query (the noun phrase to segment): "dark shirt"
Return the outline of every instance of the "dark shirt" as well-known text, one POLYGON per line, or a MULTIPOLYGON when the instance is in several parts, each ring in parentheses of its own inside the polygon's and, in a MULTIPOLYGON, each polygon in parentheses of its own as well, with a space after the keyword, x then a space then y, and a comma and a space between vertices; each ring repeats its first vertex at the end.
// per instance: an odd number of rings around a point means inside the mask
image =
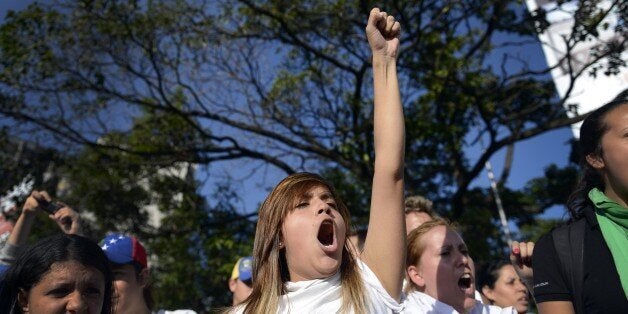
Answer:
MULTIPOLYGON (((613 258, 600 230, 595 214, 592 209, 586 209, 584 213, 585 224, 584 253, 583 304, 585 313, 628 313, 628 301, 623 290, 613 258)), ((572 296, 569 286, 569 281, 565 279, 553 241, 552 233, 550 232, 539 239, 534 248, 533 259, 534 295, 537 303, 552 301, 572 301, 572 296)))

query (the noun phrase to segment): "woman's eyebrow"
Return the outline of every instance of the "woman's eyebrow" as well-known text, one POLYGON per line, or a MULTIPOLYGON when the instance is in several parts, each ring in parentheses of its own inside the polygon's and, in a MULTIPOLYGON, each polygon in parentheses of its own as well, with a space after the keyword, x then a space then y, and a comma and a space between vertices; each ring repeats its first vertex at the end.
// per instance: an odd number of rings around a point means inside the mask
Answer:
POLYGON ((306 200, 312 198, 312 193, 308 191, 308 192, 303 193, 299 198, 299 200, 306 200))
POLYGON ((451 250, 453 247, 454 246, 450 244, 446 244, 440 247, 441 252, 442 251, 445 250, 451 250))

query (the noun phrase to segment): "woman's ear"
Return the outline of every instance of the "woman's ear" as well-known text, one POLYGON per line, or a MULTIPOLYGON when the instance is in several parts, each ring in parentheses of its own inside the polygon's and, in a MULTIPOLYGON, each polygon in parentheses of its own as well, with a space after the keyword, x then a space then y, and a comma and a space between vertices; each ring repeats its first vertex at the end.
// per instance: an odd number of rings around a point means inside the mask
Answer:
POLYGON ((592 154, 588 154, 585 158, 588 164, 590 165, 597 170, 600 170, 604 168, 605 166, 603 159, 601 157, 594 153, 590 153, 592 154))
POLYGON ((493 299, 494 294, 492 289, 488 288, 490 287, 486 285, 481 288, 482 295, 488 300, 490 304, 493 304, 494 302, 494 297, 493 299))
POLYGON ((229 284, 229 289, 232 293, 235 292, 237 285, 237 278, 235 279, 230 278, 229 281, 228 286, 229 284))
POLYGON ((29 313, 28 294, 29 293, 20 288, 18 292, 18 305, 23 313, 29 313))
POLYGON ((425 285, 425 281, 422 276, 422 273, 418 267, 414 265, 412 265, 407 268, 407 272, 409 280, 422 289, 424 289, 425 285))
POLYGON ((282 232, 280 232, 278 238, 278 243, 277 245, 280 250, 284 248, 285 248, 285 244, 284 244, 282 232))
POLYGON ((143 268, 145 269, 142 269, 139 275, 138 285, 139 284, 142 288, 144 288, 149 284, 150 278, 150 272, 148 268, 143 268))

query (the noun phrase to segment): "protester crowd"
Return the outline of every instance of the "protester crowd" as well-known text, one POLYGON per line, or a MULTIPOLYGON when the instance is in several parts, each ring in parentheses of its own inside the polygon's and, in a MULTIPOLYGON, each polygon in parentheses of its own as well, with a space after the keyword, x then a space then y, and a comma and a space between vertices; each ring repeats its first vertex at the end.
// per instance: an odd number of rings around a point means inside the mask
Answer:
MULTIPOLYGON (((552 230, 535 244, 530 242, 512 242, 510 256, 482 265, 478 271, 462 236, 453 224, 435 214, 430 201, 420 197, 404 197, 404 120, 397 78, 396 62, 401 27, 394 17, 374 8, 367 19, 366 34, 372 53, 374 96, 374 139, 375 157, 369 223, 366 229, 352 230, 349 211, 331 184, 317 174, 293 173, 278 183, 260 206, 252 256, 238 258, 225 288, 233 294, 233 306, 223 310, 228 313, 527 313, 535 303, 539 313, 626 313, 628 291, 628 101, 625 96, 602 107, 588 116, 582 125, 580 138, 585 172, 580 186, 568 203, 573 219, 566 225, 552 230)), ((97 243, 81 235, 81 218, 71 207, 54 201, 43 191, 34 191, 26 200, 5 244, 0 250, 0 313, 194 313, 189 310, 155 310, 150 290, 150 270, 147 251, 135 236, 112 233, 97 243), (26 243, 36 215, 46 211, 63 232, 30 245, 26 243)))

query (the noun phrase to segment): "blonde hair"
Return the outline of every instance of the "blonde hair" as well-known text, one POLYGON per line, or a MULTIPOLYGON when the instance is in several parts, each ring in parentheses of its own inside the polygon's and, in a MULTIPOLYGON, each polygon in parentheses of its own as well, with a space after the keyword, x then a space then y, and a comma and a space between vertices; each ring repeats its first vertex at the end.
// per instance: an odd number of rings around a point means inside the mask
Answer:
POLYGON ((349 241, 347 235, 350 231, 349 213, 347 208, 331 185, 318 175, 309 173, 297 173, 288 176, 280 182, 266 198, 259 211, 253 251, 253 283, 251 295, 243 302, 245 314, 276 313, 279 307, 279 298, 286 293, 285 284, 289 279, 289 272, 284 250, 280 249, 280 243, 283 237, 281 231, 285 217, 294 207, 299 198, 314 186, 325 186, 336 201, 338 211, 344 219, 347 232, 343 248, 340 269, 342 303, 341 312, 348 312, 352 310, 357 313, 365 313, 367 300, 359 269, 355 259, 349 250, 349 241))
MULTIPOLYGON (((434 218, 436 219, 424 223, 415 229, 408 235, 407 242, 406 268, 413 265, 417 265, 425 248, 425 244, 422 240, 425 235, 426 234, 437 226, 444 226, 451 230, 456 230, 454 226, 446 220, 442 218, 434 218)), ((414 291, 421 291, 421 288, 418 286, 408 278, 407 279, 408 284, 404 292, 408 293, 414 291)))

